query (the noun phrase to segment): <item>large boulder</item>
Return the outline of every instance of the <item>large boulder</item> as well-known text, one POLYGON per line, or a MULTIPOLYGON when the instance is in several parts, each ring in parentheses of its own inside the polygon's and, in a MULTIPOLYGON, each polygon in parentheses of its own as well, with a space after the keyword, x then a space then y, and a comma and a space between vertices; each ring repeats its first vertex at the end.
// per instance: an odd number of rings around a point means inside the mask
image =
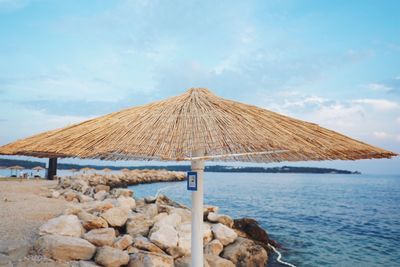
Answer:
POLYGON ((156 216, 159 212, 158 207, 156 204, 144 204, 146 205, 137 206, 136 209, 137 212, 145 215, 150 218, 152 218, 156 216))
POLYGON ((129 254, 125 251, 119 250, 121 249, 114 248, 107 246, 103 246, 105 247, 98 248, 97 251, 95 258, 95 262, 98 264, 102 266, 109 267, 117 267, 128 264, 129 260, 129 254))
POLYGON ((138 213, 134 213, 129 216, 129 218, 126 224, 126 232, 132 236, 132 237, 141 236, 147 236, 149 232, 150 228, 153 224, 153 220, 149 219, 146 215, 138 213))
POLYGON ((223 250, 223 245, 219 240, 215 239, 210 242, 204 247, 204 252, 205 254, 216 255, 218 256, 223 250))
POLYGON ((159 227, 164 225, 168 225, 174 227, 179 226, 177 225, 181 223, 181 218, 179 214, 175 213, 169 215, 163 216, 158 220, 155 222, 154 226, 159 227))
POLYGON ((69 236, 80 237, 83 233, 84 231, 82 226, 77 216, 75 215, 61 215, 61 216, 54 218, 50 220, 44 224, 39 228, 39 235, 54 234, 69 236))
POLYGON ((240 219, 235 219, 234 222, 234 228, 239 230, 247 234, 247 236, 253 240, 260 242, 260 244, 262 244, 264 248, 268 249, 268 245, 269 243, 276 247, 279 247, 279 243, 278 245, 274 240, 270 239, 266 231, 260 227, 256 220, 249 218, 242 218, 240 219))
POLYGON ((97 265, 95 262, 91 261, 79 261, 79 267, 100 267, 100 265, 97 265))
POLYGON ((101 228, 99 229, 94 229, 84 234, 83 238, 87 240, 93 244, 97 246, 112 246, 114 243, 116 237, 114 228, 101 228))
POLYGON ((217 239, 225 246, 235 241, 237 237, 237 235, 235 231, 228 227, 220 223, 219 223, 211 226, 211 230, 214 235, 215 238, 217 239))
POLYGON ((144 251, 140 251, 138 252, 130 255, 130 261, 128 267, 174 267, 174 261, 172 257, 165 254, 144 251))
POLYGON ((131 245, 132 245, 133 241, 133 238, 129 235, 124 235, 120 237, 114 242, 113 247, 116 248, 123 250, 124 250, 131 245))
POLYGON ((163 249, 167 249, 169 247, 177 246, 178 244, 178 233, 175 229, 174 227, 167 225, 163 225, 159 227, 154 227, 151 232, 149 238, 152 242, 158 246, 163 249))
MULTIPOLYGON (((175 265, 175 267, 191 267, 191 256, 187 256, 183 257, 176 259, 174 263, 175 265)), ((204 260, 204 267, 209 267, 207 260, 204 260)))
POLYGON ((110 225, 115 227, 119 227, 125 224, 128 218, 128 216, 129 212, 126 209, 118 207, 116 207, 108 210, 102 214, 101 213, 101 217, 105 219, 108 223, 110 225))
POLYGON ((121 196, 117 198, 117 205, 120 207, 125 207, 130 210, 134 210, 136 208, 136 204, 135 200, 131 197, 130 197, 121 196))
POLYGON ((132 190, 123 188, 115 188, 110 191, 111 196, 114 196, 112 197, 117 198, 121 196, 128 197, 132 198, 134 193, 132 190))
POLYGON ((110 191, 110 187, 107 185, 99 184, 95 186, 95 191, 96 193, 102 191, 108 192, 110 191))
POLYGON ((256 244, 254 241, 240 237, 239 236, 234 243, 229 245, 225 247, 222 253, 222 257, 231 261, 237 266, 241 267, 254 266, 265 266, 268 260, 268 255, 265 249, 261 246, 256 244))
MULTIPOLYGON (((206 255, 205 256, 205 260, 208 264, 211 267, 235 267, 235 264, 229 260, 222 258, 216 255, 208 254, 206 255)), ((266 265, 246 265, 249 266, 256 266, 263 267, 266 265)))
POLYGON ((133 246, 136 248, 140 250, 145 250, 151 252, 159 253, 164 254, 164 251, 154 244, 149 241, 146 237, 137 237, 133 239, 133 246))
MULTIPOLYGON (((191 223, 183 223, 185 224, 180 224, 177 228, 179 241, 178 239, 178 247, 182 248, 184 252, 185 251, 186 255, 190 254, 191 246, 191 223)), ((206 223, 203 223, 203 244, 207 244, 211 241, 213 236, 211 230, 210 226, 206 223)))
POLYGON ((230 216, 226 215, 222 215, 212 212, 210 212, 207 217, 208 221, 215 223, 221 223, 231 228, 233 228, 232 227, 234 223, 233 219, 230 216))
POLYGON ((87 230, 89 230, 101 228, 106 228, 109 226, 108 225, 107 221, 100 217, 96 216, 84 211, 82 211, 78 213, 78 217, 82 222, 83 227, 87 230))
POLYGON ((111 203, 104 201, 94 201, 92 202, 80 204, 82 205, 80 207, 90 213, 100 212, 101 213, 106 211, 114 207, 115 206, 111 203))
POLYGON ((35 244, 35 248, 38 253, 50 258, 57 260, 88 260, 92 258, 96 250, 95 246, 86 240, 76 237, 65 236, 59 235, 46 235, 39 238, 35 244))
POLYGON ((94 199, 101 201, 105 199, 108 195, 108 193, 107 192, 102 190, 103 191, 100 191, 94 194, 94 199))

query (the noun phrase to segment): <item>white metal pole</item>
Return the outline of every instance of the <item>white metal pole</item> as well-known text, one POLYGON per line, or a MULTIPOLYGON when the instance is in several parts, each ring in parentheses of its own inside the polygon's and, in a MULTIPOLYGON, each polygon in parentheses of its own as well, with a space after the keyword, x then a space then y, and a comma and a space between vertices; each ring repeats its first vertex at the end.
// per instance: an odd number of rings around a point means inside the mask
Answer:
MULTIPOLYGON (((204 164, 204 160, 198 160, 192 160, 191 165, 192 171, 197 172, 197 191, 192 191, 192 210, 191 245, 191 267, 203 267, 204 258, 203 255, 203 231, 202 227, 203 221, 203 186, 204 164)), ((194 152, 192 156, 196 157, 200 157, 204 155, 203 151, 199 150, 194 152)))

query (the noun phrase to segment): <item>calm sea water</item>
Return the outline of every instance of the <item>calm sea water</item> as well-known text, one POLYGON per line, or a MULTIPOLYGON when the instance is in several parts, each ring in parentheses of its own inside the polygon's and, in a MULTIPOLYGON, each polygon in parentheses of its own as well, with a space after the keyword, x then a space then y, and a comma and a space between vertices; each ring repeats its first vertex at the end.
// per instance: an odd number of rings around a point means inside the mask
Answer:
MULTIPOLYGON (((283 245, 282 252, 284 259, 298 266, 364 266, 400 266, 400 176, 337 175, 295 174, 252 174, 206 173, 204 187, 206 204, 220 206, 220 213, 228 214, 234 218, 247 217, 255 218, 267 230, 271 237, 283 245)), ((139 185, 130 187, 135 191, 136 197, 154 195, 158 189, 168 186, 164 193, 176 201, 190 205, 190 195, 184 182, 139 185)), ((273 259, 268 266, 282 266, 273 259)))

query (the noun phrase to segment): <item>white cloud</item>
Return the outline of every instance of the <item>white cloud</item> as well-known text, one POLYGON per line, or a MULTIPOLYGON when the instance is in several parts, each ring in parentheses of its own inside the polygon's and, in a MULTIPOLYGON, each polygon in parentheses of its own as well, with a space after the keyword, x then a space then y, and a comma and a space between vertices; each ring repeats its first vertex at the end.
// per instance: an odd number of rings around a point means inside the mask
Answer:
POLYGON ((358 100, 353 100, 352 102, 357 104, 361 104, 369 106, 378 111, 387 111, 397 109, 400 107, 398 103, 385 99, 356 99, 358 100))
POLYGON ((378 131, 380 132, 373 132, 373 136, 374 136, 379 139, 388 139, 392 138, 392 135, 383 131, 378 131))
POLYGON ((400 117, 397 117, 396 120, 397 123, 400 124, 400 117))
POLYGON ((392 90, 392 88, 384 84, 378 83, 369 83, 371 84, 367 84, 366 87, 367 88, 373 91, 388 92, 391 90, 392 90))

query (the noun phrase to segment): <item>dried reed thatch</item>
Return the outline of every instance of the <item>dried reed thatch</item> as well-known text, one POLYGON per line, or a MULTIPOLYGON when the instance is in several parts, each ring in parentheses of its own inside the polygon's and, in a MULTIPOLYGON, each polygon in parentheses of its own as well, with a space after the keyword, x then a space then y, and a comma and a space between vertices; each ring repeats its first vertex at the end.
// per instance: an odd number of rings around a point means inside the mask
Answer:
POLYGON ((60 129, 46 132, 0 147, 0 154, 21 155, 40 157, 68 157, 91 158, 114 160, 190 160, 193 150, 203 150, 207 156, 203 159, 214 159, 230 161, 234 160, 243 161, 266 162, 316 160, 352 160, 372 158, 389 158, 397 154, 358 141, 311 123, 288 117, 268 110, 218 97, 206 89, 199 88, 187 90, 184 94, 161 101, 127 109, 60 129))
POLYGON ((111 172, 112 170, 108 168, 105 168, 101 170, 104 172, 111 172))
POLYGON ((24 168, 24 167, 17 165, 13 166, 8 167, 8 169, 15 170, 23 170, 24 168))
POLYGON ((46 169, 40 166, 35 166, 37 167, 32 168, 32 170, 41 171, 41 170, 45 170, 46 169))

